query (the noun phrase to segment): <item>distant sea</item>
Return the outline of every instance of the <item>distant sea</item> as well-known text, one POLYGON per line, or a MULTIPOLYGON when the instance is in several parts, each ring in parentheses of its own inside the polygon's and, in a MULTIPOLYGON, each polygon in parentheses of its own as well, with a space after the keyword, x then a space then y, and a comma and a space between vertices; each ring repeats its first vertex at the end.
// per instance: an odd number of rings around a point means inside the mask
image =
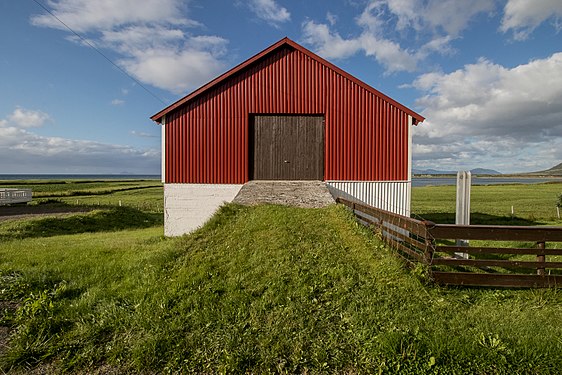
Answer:
MULTIPOLYGON (((550 182, 562 182, 562 178, 536 177, 472 177, 472 185, 486 185, 509 184, 532 184, 550 182)), ((431 186, 456 185, 456 177, 412 177, 412 187, 431 186)))
POLYGON ((133 179, 137 180, 152 179, 160 179, 160 175, 152 175, 106 174, 0 174, 0 181, 11 180, 72 180, 76 179, 89 180, 126 180, 133 179))

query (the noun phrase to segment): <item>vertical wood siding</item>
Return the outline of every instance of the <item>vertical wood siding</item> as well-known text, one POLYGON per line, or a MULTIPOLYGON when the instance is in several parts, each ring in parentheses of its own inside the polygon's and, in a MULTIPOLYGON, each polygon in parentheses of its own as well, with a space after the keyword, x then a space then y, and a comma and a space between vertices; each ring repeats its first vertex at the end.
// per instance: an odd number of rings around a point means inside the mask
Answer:
POLYGON ((274 51, 229 79, 210 89, 166 115, 165 134, 166 138, 165 173, 166 183, 246 183, 249 179, 249 119, 251 114, 307 114, 324 115, 325 121, 324 180, 363 181, 399 181, 408 179, 408 115, 402 110, 318 61, 297 50, 287 46, 274 51))
POLYGON ((347 199, 360 201, 374 207, 399 214, 405 216, 410 216, 411 191, 411 182, 383 182, 361 181, 327 181, 326 183, 332 195, 342 197, 347 199))

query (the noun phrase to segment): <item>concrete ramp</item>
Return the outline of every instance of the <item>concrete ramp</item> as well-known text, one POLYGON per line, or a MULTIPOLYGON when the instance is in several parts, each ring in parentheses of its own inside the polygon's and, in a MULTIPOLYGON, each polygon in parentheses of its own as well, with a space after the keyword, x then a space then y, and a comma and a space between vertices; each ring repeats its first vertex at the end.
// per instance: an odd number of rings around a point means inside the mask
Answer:
POLYGON ((255 180, 244 184, 232 202, 244 205, 267 204, 276 204, 294 206, 308 208, 317 208, 336 203, 334 199, 330 193, 325 183, 321 181, 275 181, 255 180))

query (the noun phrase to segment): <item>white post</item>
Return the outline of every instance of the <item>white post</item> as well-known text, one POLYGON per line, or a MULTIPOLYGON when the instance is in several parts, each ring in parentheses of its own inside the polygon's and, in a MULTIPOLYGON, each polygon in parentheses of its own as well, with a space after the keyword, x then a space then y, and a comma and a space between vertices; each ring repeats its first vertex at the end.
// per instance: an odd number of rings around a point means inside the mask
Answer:
MULTIPOLYGON (((457 182, 456 205, 456 225, 470 225, 470 203, 471 181, 471 171, 459 171, 457 174, 457 182)), ((457 239, 457 246, 468 246, 468 240, 457 239)), ((468 258, 468 253, 455 253, 456 256, 468 258)))

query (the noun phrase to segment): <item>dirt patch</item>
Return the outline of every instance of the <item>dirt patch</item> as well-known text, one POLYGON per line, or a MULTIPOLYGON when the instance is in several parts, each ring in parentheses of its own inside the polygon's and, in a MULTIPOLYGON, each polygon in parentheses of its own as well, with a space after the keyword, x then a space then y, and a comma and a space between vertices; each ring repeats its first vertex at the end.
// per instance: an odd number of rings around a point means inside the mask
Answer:
POLYGON ((330 193, 325 183, 321 181, 250 181, 243 186, 233 202, 245 205, 266 204, 277 204, 309 208, 315 208, 324 207, 335 203, 334 199, 330 193))

